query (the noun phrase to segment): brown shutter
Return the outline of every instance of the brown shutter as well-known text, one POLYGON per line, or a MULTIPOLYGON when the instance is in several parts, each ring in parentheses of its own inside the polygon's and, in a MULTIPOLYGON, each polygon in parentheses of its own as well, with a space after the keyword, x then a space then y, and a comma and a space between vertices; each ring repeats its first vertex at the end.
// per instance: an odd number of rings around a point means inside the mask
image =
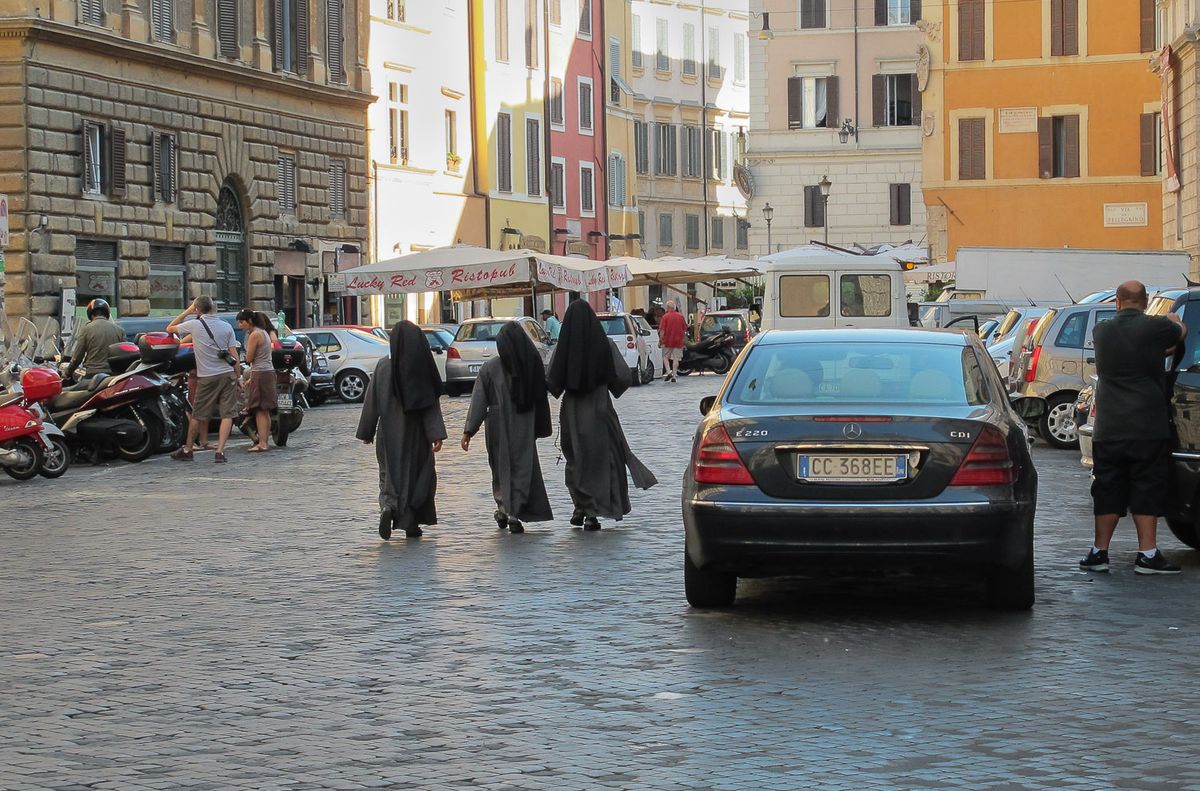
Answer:
POLYGON ((327 57, 331 82, 345 83, 344 55, 344 15, 343 0, 327 0, 327 57))
POLYGON ((1157 176, 1157 149, 1159 142, 1157 135, 1156 113, 1145 113, 1140 116, 1140 152, 1141 176, 1157 176))
POLYGON ((959 180, 976 180, 986 178, 986 134, 985 119, 977 118, 959 119, 959 180))
POLYGON ((152 160, 153 188, 152 203, 158 200, 162 193, 163 185, 162 158, 162 142, 161 133, 156 132, 152 132, 152 160))
POLYGON ((886 26, 888 15, 887 0, 875 0, 875 26, 886 26))
POLYGON ((1080 174, 1080 119, 1078 115, 1070 115, 1063 118, 1065 144, 1064 159, 1064 178, 1078 178, 1080 174))
POLYGON ((921 126, 922 120, 922 97, 919 88, 919 82, 916 74, 912 74, 910 80, 910 87, 912 122, 914 126, 921 126))
POLYGON ((168 155, 167 171, 164 181, 166 187, 164 196, 164 200, 169 203, 176 202, 178 174, 178 139, 175 134, 164 135, 164 141, 168 147, 167 151, 168 155))
POLYGON ((297 74, 301 76, 307 76, 309 69, 309 0, 295 0, 295 11, 297 35, 295 65, 297 74))
POLYGON ((284 42, 283 19, 283 3, 286 0, 273 0, 273 68, 276 72, 282 70, 283 64, 283 50, 284 42))
POLYGON ((803 79, 799 77, 790 77, 788 81, 788 129, 802 129, 803 115, 803 79))
POLYGON ((1140 48, 1142 52, 1153 52, 1156 48, 1156 30, 1157 26, 1156 17, 1156 0, 1140 0, 1140 38, 1141 44, 1140 48))
POLYGON ((889 190, 890 224, 894 226, 901 225, 900 218, 900 204, 899 189, 901 185, 897 184, 889 184, 889 190))
POLYGON ((1079 0, 1061 0, 1062 4, 1062 55, 1073 56, 1079 54, 1079 43, 1078 6, 1079 0))
POLYGON ((1054 148, 1053 143, 1053 117, 1040 117, 1037 124, 1038 132, 1038 162, 1039 178, 1048 179, 1053 177, 1054 148))
POLYGON ((984 0, 959 0, 959 60, 983 60, 985 51, 985 29, 984 0))
POLYGON ((986 162, 986 145, 987 138, 986 119, 974 119, 974 134, 971 151, 973 177, 980 180, 987 179, 986 162))
POLYGON ((872 75, 872 91, 873 125, 879 127, 886 125, 886 75, 877 75, 872 75))
POLYGON ((840 98, 839 79, 835 76, 826 78, 827 111, 826 122, 827 127, 834 129, 838 128, 840 124, 840 115, 839 110, 840 98))
POLYGON ((899 195, 901 204, 900 209, 900 215, 901 225, 912 225, 911 214, 911 185, 906 183, 900 185, 899 195))
POLYGON ((1064 0, 1051 0, 1050 11, 1051 41, 1051 56, 1059 56, 1063 55, 1063 10, 1064 0))
POLYGON ((82 147, 81 160, 82 171, 81 176, 82 192, 88 192, 94 189, 92 181, 92 154, 89 142, 89 122, 84 122, 81 127, 80 138, 82 147))
POLYGON ((804 189, 804 225, 808 228, 815 227, 815 202, 813 198, 813 188, 806 186, 804 189))
POLYGON ((112 196, 125 196, 127 189, 127 143, 125 129, 114 125, 110 130, 109 142, 110 146, 110 192, 112 196))
POLYGON ((220 54, 225 57, 238 58, 240 54, 237 31, 237 0, 217 0, 217 31, 220 54))
POLYGON ((921 4, 921 0, 910 0, 910 19, 914 24, 921 19, 921 13, 922 9, 921 4))

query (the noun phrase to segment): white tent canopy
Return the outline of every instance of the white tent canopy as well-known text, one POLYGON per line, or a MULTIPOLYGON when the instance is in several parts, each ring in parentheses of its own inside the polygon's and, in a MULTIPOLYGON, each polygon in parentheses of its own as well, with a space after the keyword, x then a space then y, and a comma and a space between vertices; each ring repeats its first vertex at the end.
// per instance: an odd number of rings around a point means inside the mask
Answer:
POLYGON ((410 254, 345 271, 343 292, 348 295, 400 294, 447 290, 470 290, 518 284, 540 284, 573 291, 595 291, 627 285, 631 275, 625 265, 547 254, 525 249, 501 251, 462 245, 410 254))
POLYGON ((753 260, 737 259, 714 255, 700 258, 683 258, 675 256, 667 256, 651 260, 626 257, 613 260, 609 263, 620 263, 626 266, 631 276, 630 286, 680 284, 698 282, 709 282, 726 279, 739 279, 757 276, 762 272, 753 260))

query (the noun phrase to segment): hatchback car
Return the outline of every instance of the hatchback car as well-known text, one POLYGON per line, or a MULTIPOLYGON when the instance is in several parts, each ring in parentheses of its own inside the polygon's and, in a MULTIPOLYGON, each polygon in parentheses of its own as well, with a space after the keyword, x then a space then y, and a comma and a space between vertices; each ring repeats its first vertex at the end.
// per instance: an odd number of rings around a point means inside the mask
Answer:
POLYGON ((307 328, 295 331, 310 338, 317 349, 325 355, 334 378, 336 393, 341 400, 348 403, 362 403, 372 374, 379 359, 390 354, 389 344, 374 334, 355 329, 319 328, 307 328))
POLYGON ((1024 421, 1043 406, 1036 398, 1010 403, 1004 385, 978 339, 953 330, 854 330, 768 331, 751 342, 716 395, 704 399, 682 496, 685 531, 684 583, 688 602, 697 607, 727 606, 735 600, 737 577, 775 576, 837 565, 978 569, 985 580, 989 599, 1000 607, 1023 609, 1033 605, 1033 529, 1038 484, 1024 421))
POLYGON ((432 355, 440 377, 445 383, 447 375, 447 356, 454 339, 454 333, 439 325, 422 325, 421 329, 432 355))
POLYGON ((503 326, 510 322, 517 322, 533 342, 544 362, 549 360, 551 349, 550 337, 538 322, 528 317, 489 317, 465 320, 459 327, 453 342, 447 351, 446 376, 446 390, 449 395, 461 395, 471 389, 482 365, 496 354, 496 338, 503 326))
POLYGON ((648 341, 655 336, 644 318, 626 313, 600 313, 598 317, 607 335, 621 353, 631 371, 631 382, 635 385, 646 384, 654 380, 656 373, 661 365, 661 352, 657 347, 657 340, 652 344, 648 341), (657 356, 653 351, 660 351, 657 356))
POLYGON ((720 334, 727 329, 732 334, 734 339, 732 349, 735 356, 746 346, 758 331, 751 321, 749 309, 727 309, 708 312, 700 324, 700 335, 702 340, 720 334))

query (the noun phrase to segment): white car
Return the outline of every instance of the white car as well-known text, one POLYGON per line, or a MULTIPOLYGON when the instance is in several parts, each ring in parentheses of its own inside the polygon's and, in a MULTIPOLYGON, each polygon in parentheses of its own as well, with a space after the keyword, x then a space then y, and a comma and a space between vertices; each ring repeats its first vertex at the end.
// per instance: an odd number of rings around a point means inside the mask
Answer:
POLYGON ((422 325, 421 329, 428 344, 440 377, 443 383, 446 382, 447 372, 447 360, 449 349, 454 340, 454 333, 438 325, 422 325))
POLYGON ((994 361, 999 371, 1003 381, 1007 382, 1011 363, 1011 353, 1015 338, 1014 334, 1010 333, 1007 337, 987 347, 987 351, 994 361))
POLYGON ((630 369, 633 385, 645 384, 654 380, 657 371, 661 369, 661 352, 657 347, 657 339, 651 344, 648 339, 655 337, 644 318, 625 313, 599 313, 598 317, 608 336, 618 348, 630 369), (659 352, 656 363, 654 352, 659 352))
POLYGON ((334 376, 336 392, 343 401, 349 403, 362 403, 371 376, 379 359, 390 355, 390 344, 374 334, 357 329, 337 328, 307 328, 294 331, 310 338, 318 350, 325 354, 331 372, 334 376))

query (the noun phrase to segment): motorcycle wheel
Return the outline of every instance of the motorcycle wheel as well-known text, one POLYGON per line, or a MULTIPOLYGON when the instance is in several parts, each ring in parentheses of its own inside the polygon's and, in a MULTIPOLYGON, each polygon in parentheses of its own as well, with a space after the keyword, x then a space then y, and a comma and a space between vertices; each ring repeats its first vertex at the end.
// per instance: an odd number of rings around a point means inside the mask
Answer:
POLYGON ((277 447, 286 447, 291 428, 289 422, 281 419, 277 419, 272 428, 272 439, 277 447))
POLYGON ((728 355, 723 354, 718 356, 711 367, 711 370, 718 375, 724 375, 729 371, 732 361, 728 355))
POLYGON ((121 416, 138 422, 144 427, 144 435, 139 441, 125 445, 114 443, 114 449, 118 457, 126 461, 136 463, 144 460, 154 454, 162 443, 162 425, 156 416, 130 408, 124 411, 121 416))
POLYGON ((14 467, 4 466, 4 472, 13 478, 22 481, 34 478, 38 473, 44 462, 44 456, 39 445, 27 437, 20 437, 13 441, 12 445, 26 452, 30 462, 14 467))
POLYGON ((189 417, 186 412, 180 411, 171 416, 172 425, 164 427, 160 444, 157 453, 167 453, 172 452, 182 446, 185 442, 188 429, 189 417))
POLYGON ((71 450, 64 437, 50 436, 49 441, 51 448, 45 452, 43 462, 38 471, 41 476, 50 479, 54 479, 62 476, 70 466, 72 458, 71 450))

